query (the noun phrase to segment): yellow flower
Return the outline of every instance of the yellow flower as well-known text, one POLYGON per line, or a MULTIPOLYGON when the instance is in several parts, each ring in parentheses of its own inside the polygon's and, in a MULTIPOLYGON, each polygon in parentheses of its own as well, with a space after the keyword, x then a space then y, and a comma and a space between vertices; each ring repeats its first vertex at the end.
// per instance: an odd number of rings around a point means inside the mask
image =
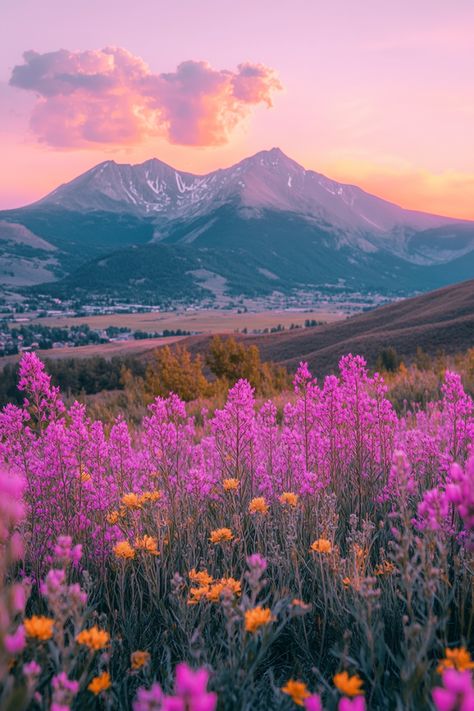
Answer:
POLYGON ((129 493, 124 495, 123 495, 121 500, 123 504, 126 508, 133 509, 140 509, 142 504, 141 505, 140 497, 135 493, 129 493))
POLYGON ((225 491, 236 491, 239 485, 239 480, 236 478, 228 478, 223 480, 223 487, 225 491))
POLYGON ((375 575, 379 576, 384 575, 389 575, 393 573, 395 569, 395 565, 389 561, 385 560, 376 566, 375 571, 375 575))
POLYGON ((363 682, 361 678, 357 675, 350 676, 346 670, 337 674, 333 678, 334 685, 344 695, 352 697, 364 694, 364 692, 362 688, 363 682))
POLYGON ((310 693, 305 683, 300 681, 290 679, 281 689, 282 692, 290 696, 294 703, 299 706, 304 706, 304 700, 310 696, 310 693))
POLYGON ((131 654, 131 667, 133 670, 137 670, 149 663, 150 659, 150 652, 137 650, 131 654))
POLYGON ((220 543, 226 541, 231 541, 234 537, 230 528, 221 528, 212 531, 210 535, 210 542, 214 544, 220 543))
POLYGON ((332 548, 331 543, 328 539, 322 538, 316 540, 311 544, 310 551, 327 554, 331 552, 332 548))
POLYGON ((292 492, 284 492, 279 498, 279 500, 282 505, 286 505, 295 508, 298 503, 298 495, 292 492))
POLYGON ((197 571, 193 568, 188 574, 189 577, 192 582, 205 586, 209 585, 214 582, 213 578, 208 572, 206 568, 202 571, 197 571))
POLYGON ((106 690, 110 688, 111 684, 111 680, 109 672, 104 672, 98 676, 94 677, 88 686, 88 690, 97 695, 106 690))
POLYGON ((250 514, 260 513, 263 515, 267 515, 269 508, 264 498, 265 497, 257 497, 252 499, 249 505, 248 509, 250 514))
POLYGON ((114 547, 114 553, 117 558, 127 559, 131 559, 135 558, 136 553, 135 551, 128 541, 124 540, 117 543, 114 547))
POLYGON ((151 536, 145 535, 141 538, 137 538, 135 542, 135 547, 140 550, 147 552, 155 556, 159 556, 160 554, 157 547, 157 540, 151 536))
POLYGON ((257 632, 260 627, 268 625, 275 620, 269 608, 265 608, 261 606, 256 606, 255 608, 247 610, 245 613, 245 631, 253 633, 257 632))
POLYGON ((27 637, 35 638, 41 641, 46 641, 50 639, 53 633, 54 619, 43 616, 33 616, 24 620, 24 628, 27 637))
POLYGON ((91 480, 91 476, 87 471, 83 470, 80 473, 80 480, 82 483, 86 483, 86 482, 91 480))
POLYGON ((110 636, 108 632, 97 627, 96 625, 90 628, 82 631, 75 637, 78 644, 88 647, 92 651, 97 651, 107 646, 110 640, 110 636))
POLYGON ((345 588, 346 588, 350 587, 352 582, 350 577, 346 577, 342 579, 342 582, 345 588))
POLYGON ((474 669, 474 663, 471 658, 469 651, 464 647, 458 647, 460 648, 445 649, 445 658, 441 660, 437 668, 438 673, 442 673, 446 669, 451 668, 461 672, 474 669))
POLYGON ((120 518, 120 514, 118 510, 114 510, 107 515, 106 519, 109 524, 113 525, 117 524, 120 518))

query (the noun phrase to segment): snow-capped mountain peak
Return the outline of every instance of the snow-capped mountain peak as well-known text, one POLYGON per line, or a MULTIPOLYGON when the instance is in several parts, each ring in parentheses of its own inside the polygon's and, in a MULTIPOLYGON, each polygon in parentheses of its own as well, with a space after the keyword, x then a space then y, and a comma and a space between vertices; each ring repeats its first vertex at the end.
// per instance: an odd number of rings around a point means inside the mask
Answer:
POLYGON ((178 170, 155 158, 136 165, 119 164, 112 160, 101 163, 69 183, 62 185, 40 201, 43 205, 52 204, 73 210, 85 211, 98 210, 129 213, 155 218, 160 223, 176 219, 189 219, 208 212, 230 202, 240 207, 258 211, 263 209, 297 214, 312 220, 317 220, 349 233, 387 233, 398 227, 424 229, 448 223, 450 219, 407 210, 367 193, 355 186, 339 183, 311 170, 307 170, 286 155, 278 148, 261 151, 228 168, 218 170, 202 175, 178 170))

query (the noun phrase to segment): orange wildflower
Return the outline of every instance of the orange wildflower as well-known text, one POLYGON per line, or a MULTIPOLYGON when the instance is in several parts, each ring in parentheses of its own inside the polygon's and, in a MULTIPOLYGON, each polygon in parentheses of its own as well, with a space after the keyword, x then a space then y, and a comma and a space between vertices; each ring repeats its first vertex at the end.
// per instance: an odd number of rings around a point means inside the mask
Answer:
POLYGON ((88 690, 92 692, 95 696, 106 690, 110 688, 111 684, 111 680, 109 672, 104 672, 98 676, 94 677, 88 686, 88 690))
POLYGON ((236 478, 228 478, 223 480, 223 487, 225 491, 236 491, 239 485, 239 480, 236 478))
POLYGON ((127 508, 134 510, 140 509, 142 505, 139 496, 135 493, 130 493, 123 495, 121 500, 123 505, 127 508))
POLYGON ((254 514, 259 513, 263 515, 267 514, 269 510, 268 504, 266 502, 264 497, 256 497, 251 500, 249 505, 248 510, 250 514, 254 514))
POLYGON ((395 569, 395 565, 389 561, 385 560, 376 566, 375 571, 375 575, 379 576, 384 575, 389 575, 393 573, 395 569))
POLYGON ((150 652, 137 650, 131 654, 131 666, 132 670, 137 670, 149 663, 150 659, 150 652))
POLYGON ((142 504, 149 502, 154 502, 159 500, 162 498, 162 494, 163 493, 158 490, 153 490, 155 491, 149 491, 142 493, 140 497, 139 498, 139 503, 142 504))
POLYGON ((291 679, 281 688, 282 692, 290 696, 294 703, 299 706, 304 706, 304 700, 310 696, 310 693, 307 686, 304 682, 291 679))
POLYGON ((238 596, 241 592, 241 583, 233 578, 223 578, 209 587, 206 596, 207 599, 212 602, 218 602, 223 594, 227 593, 228 594, 238 596))
POLYGON ((364 692, 362 688, 363 682, 361 678, 357 675, 349 675, 346 670, 335 675, 333 679, 334 684, 339 691, 344 695, 352 697, 364 694, 364 692))
POLYGON ((29 618, 26 618, 23 623, 25 631, 27 637, 35 638, 41 641, 46 641, 50 639, 53 633, 54 619, 43 616, 33 616, 29 618))
POLYGON ((114 547, 114 553, 117 558, 127 559, 131 559, 135 558, 136 553, 134 549, 128 541, 124 540, 117 543, 114 547))
POLYGON ((464 647, 458 647, 460 648, 445 649, 445 658, 441 660, 437 668, 438 673, 442 673, 446 669, 455 669, 461 672, 474 669, 474 663, 471 658, 469 651, 464 647))
POLYGON ((248 632, 253 633, 257 632, 260 628, 269 624, 275 620, 269 608, 265 608, 261 606, 257 606, 254 608, 250 609, 245 612, 245 630, 248 632))
POLYGON ((97 627, 96 625, 90 628, 82 631, 75 637, 78 644, 88 647, 92 651, 99 651, 107 646, 110 640, 110 636, 108 632, 97 627))
POLYGON ((135 547, 140 550, 142 550, 155 556, 159 556, 160 553, 157 547, 157 539, 149 535, 145 535, 140 538, 137 538, 135 542, 135 547))
POLYGON ((310 551, 316 552, 324 554, 328 554, 331 553, 332 547, 331 542, 327 539, 321 538, 316 540, 311 544, 310 551))
POLYGON ((227 528, 219 528, 221 529, 216 529, 211 532, 209 541, 214 544, 231 541, 234 537, 231 529, 227 528))
POLYGON ((293 508, 297 507, 299 496, 292 492, 283 492, 279 499, 280 503, 283 505, 289 506, 293 508))
POLYGON ((213 578, 208 572, 206 568, 202 571, 197 571, 193 568, 188 574, 191 581, 195 583, 199 583, 200 585, 205 586, 209 585, 214 582, 213 578))

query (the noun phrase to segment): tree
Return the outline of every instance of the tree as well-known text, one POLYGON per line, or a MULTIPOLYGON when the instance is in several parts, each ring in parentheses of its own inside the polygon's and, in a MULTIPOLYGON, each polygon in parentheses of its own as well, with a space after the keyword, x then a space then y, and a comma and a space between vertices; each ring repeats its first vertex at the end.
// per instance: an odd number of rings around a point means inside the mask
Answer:
POLYGON ((155 350, 153 360, 147 367, 145 378, 145 391, 154 397, 159 395, 166 396, 172 391, 185 401, 195 400, 200 397, 211 395, 212 387, 204 375, 202 368, 202 358, 198 355, 193 359, 188 350, 184 347, 177 345, 172 350, 168 345, 155 350))
POLYGON ((400 364, 400 358, 396 350, 393 346, 389 346, 381 351, 377 357, 376 362, 376 369, 391 372, 395 372, 398 368, 400 364))
POLYGON ((246 347, 244 343, 236 341, 233 336, 223 339, 218 335, 213 337, 206 359, 206 364, 218 380, 225 381, 230 387, 242 378, 249 381, 259 394, 270 395, 287 387, 289 383, 288 373, 283 367, 270 363, 262 363, 258 347, 254 345, 246 347))

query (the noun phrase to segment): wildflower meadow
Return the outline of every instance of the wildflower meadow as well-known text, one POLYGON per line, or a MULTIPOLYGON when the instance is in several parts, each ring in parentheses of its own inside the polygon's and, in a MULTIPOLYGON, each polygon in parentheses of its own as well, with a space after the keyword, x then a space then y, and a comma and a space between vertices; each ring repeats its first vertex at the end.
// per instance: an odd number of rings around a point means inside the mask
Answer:
POLYGON ((91 419, 84 404, 66 405, 37 356, 28 352, 21 359, 18 386, 24 397, 23 406, 7 404, 0 415, 0 709, 15 710, 119 709, 177 711, 290 710, 329 711, 397 710, 474 711, 474 583, 474 405, 456 372, 445 371, 441 399, 395 413, 381 375, 369 373, 362 357, 348 355, 341 359, 338 373, 318 382, 302 362, 285 405, 275 399, 257 405, 251 384, 242 379, 229 389, 225 406, 189 415, 189 407, 174 394, 155 399, 139 426, 120 415, 112 424, 91 419))

